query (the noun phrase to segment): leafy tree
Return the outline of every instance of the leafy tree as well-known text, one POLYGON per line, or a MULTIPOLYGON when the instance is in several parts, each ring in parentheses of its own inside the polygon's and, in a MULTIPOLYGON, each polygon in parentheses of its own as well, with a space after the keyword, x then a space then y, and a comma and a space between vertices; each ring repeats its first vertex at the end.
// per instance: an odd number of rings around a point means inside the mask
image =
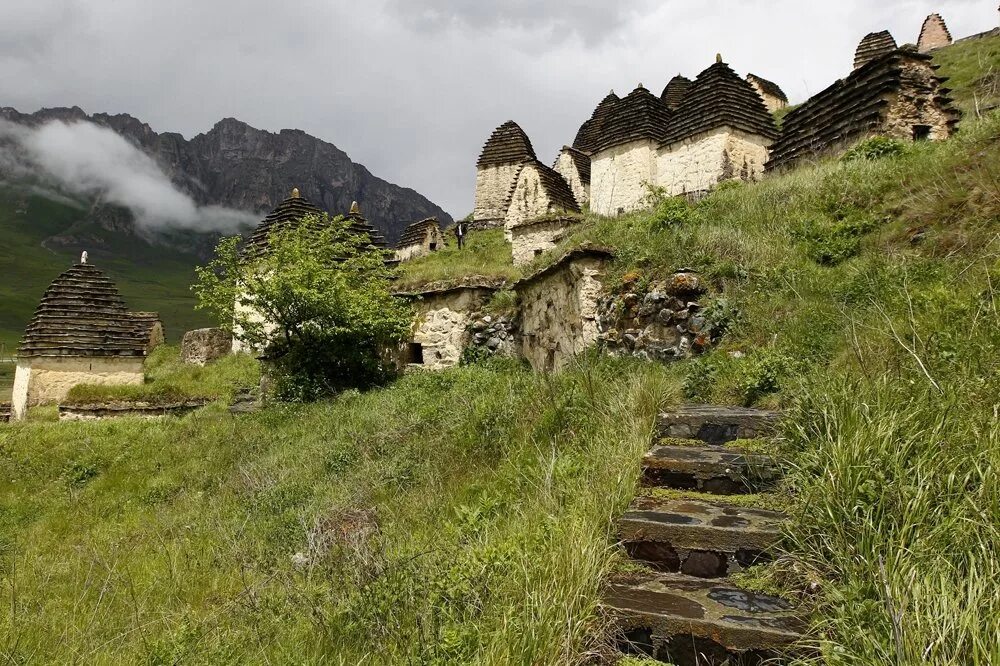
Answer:
POLYGON ((236 338, 257 351, 270 363, 277 396, 287 400, 310 400, 348 388, 363 388, 384 383, 396 372, 392 352, 408 334, 411 318, 408 306, 389 292, 393 270, 385 266, 385 252, 371 246, 368 237, 351 232, 349 220, 324 216, 307 216, 298 223, 272 233, 266 248, 259 252, 241 251, 239 237, 224 238, 217 247, 215 260, 198 269, 198 282, 193 288, 199 297, 199 308, 212 311, 236 338))

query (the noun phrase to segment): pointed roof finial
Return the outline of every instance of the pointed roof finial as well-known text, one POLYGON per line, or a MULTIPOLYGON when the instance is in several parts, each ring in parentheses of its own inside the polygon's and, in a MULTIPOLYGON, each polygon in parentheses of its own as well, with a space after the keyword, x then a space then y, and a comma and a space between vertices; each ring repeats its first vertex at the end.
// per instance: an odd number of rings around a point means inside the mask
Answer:
POLYGON ((350 210, 350 214, 360 214, 360 209, 357 201, 353 201, 350 210))
POLYGON ((291 198, 300 198, 300 192, 298 188, 294 186, 291 192, 291 198))
POLYGON ((716 63, 722 63, 723 61, 721 54, 722 53, 717 53, 716 58, 716 63))
POLYGON ((80 263, 83 264, 87 264, 88 260, 88 253, 87 251, 83 251, 81 256, 80 263))

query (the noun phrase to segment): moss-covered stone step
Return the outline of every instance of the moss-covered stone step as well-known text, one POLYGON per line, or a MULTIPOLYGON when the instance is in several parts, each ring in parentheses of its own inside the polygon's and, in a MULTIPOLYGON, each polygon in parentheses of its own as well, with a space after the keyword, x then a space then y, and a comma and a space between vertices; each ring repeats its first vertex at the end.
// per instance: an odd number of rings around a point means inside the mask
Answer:
POLYGON ((744 453, 737 450, 703 446, 698 447, 661 445, 655 447, 644 456, 642 482, 646 486, 700 491, 719 495, 752 493, 768 489, 778 480, 780 473, 774 461, 768 456, 744 453))
POLYGON ((676 572, 706 578, 726 576, 751 565, 770 561, 769 553, 780 539, 780 527, 786 516, 780 512, 762 509, 748 508, 707 501, 650 497, 640 497, 635 499, 619 522, 619 539, 631 557, 661 571, 676 572))
POLYGON ((752 439, 773 435, 781 415, 780 412, 737 407, 706 405, 685 405, 660 414, 658 421, 658 430, 661 437, 696 439, 711 444, 722 444, 739 439, 752 439))
POLYGON ((614 618, 619 628, 619 648, 627 654, 641 654, 680 666, 722 664, 760 664, 765 660, 783 656, 792 644, 800 639, 804 624, 789 603, 779 598, 742 591, 724 583, 675 574, 638 573, 616 576, 610 582, 604 596, 604 607, 614 618))

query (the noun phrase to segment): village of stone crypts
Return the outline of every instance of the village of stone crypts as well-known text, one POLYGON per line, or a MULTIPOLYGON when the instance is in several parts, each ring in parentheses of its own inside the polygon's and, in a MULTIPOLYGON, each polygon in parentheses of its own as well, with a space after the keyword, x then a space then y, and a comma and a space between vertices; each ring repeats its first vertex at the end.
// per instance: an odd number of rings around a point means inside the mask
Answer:
MULTIPOLYGON (((159 313, 131 311, 112 270, 86 252, 71 266, 56 267, 16 350, 10 403, 0 404, 0 470, 12 478, 0 495, 0 576, 9 608, 0 617, 0 652, 12 662, 272 663, 859 664, 1000 664, 1000 511, 996 344, 1000 133, 1000 30, 953 39, 942 15, 931 14, 901 43, 884 29, 844 47, 844 75, 795 105, 767 72, 742 73, 739 53, 725 50, 701 69, 594 96, 596 106, 551 162, 538 157, 527 132, 513 119, 488 130, 475 167, 474 211, 450 227, 433 217, 412 222, 391 245, 358 204, 328 211, 311 201, 308 183, 288 182, 285 198, 239 241, 239 258, 251 266, 287 231, 340 219, 360 250, 380 256, 391 298, 410 318, 408 331, 380 354, 390 380, 300 403, 274 395, 271 374, 273 344, 249 342, 236 320, 179 334, 159 313), (50 573, 29 541, 63 539, 76 554, 63 572, 50 573), (107 548, 96 513, 120 511, 114 547, 82 570, 83 550, 107 548), (55 494, 68 498, 62 522, 32 531, 33 513, 55 494), (80 608, 61 640, 44 618, 58 605, 80 608), (195 388, 159 390, 169 370, 195 388), (49 451, 65 457, 51 476, 39 459, 49 451), (204 454, 219 468, 204 476, 191 466, 204 454), (130 547, 158 563, 144 571, 130 547), (131 446, 145 462, 123 468, 131 446), (234 451, 206 453, 227 440, 234 451), (129 438, 121 449, 100 442, 129 438)), ((246 313, 250 296, 236 292, 231 311, 246 313)), ((252 310, 275 340, 281 327, 252 310)))

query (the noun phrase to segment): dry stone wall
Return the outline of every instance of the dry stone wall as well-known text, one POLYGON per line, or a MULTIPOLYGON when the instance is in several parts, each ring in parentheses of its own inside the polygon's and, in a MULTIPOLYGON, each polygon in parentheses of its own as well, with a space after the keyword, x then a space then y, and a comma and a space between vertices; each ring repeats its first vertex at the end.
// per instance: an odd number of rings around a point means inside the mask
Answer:
POLYGON ((529 263, 545 252, 555 248, 557 243, 562 239, 573 225, 579 221, 575 218, 561 217, 536 220, 510 229, 513 261, 515 266, 521 266, 529 263))
POLYGON ((226 356, 232 351, 233 337, 231 333, 221 328, 204 328, 186 332, 182 338, 181 349, 181 358, 184 363, 203 366, 210 362, 226 356))
POLYGON ((202 398, 159 404, 141 401, 120 401, 90 404, 60 404, 58 408, 60 421, 86 421, 128 417, 141 418, 160 418, 168 416, 181 416, 201 408, 210 403, 209 399, 202 398))
POLYGON ((414 365, 421 365, 428 370, 440 370, 455 366, 460 362, 463 352, 472 338, 471 325, 496 291, 493 287, 470 286, 450 288, 405 295, 413 302, 416 313, 407 361, 414 365))
POLYGON ((519 320, 521 346, 520 353, 536 371, 554 372, 564 367, 576 357, 595 345, 599 335, 597 306, 603 291, 602 279, 611 255, 607 250, 583 249, 568 254, 556 264, 514 285, 520 307, 519 320))
POLYGON ((707 314, 700 301, 706 291, 700 277, 693 272, 684 271, 673 274, 668 280, 655 283, 643 291, 627 290, 622 293, 606 295, 598 304, 599 339, 602 348, 611 355, 635 357, 639 359, 666 362, 686 358, 700 353, 722 334, 723 328, 707 314))

